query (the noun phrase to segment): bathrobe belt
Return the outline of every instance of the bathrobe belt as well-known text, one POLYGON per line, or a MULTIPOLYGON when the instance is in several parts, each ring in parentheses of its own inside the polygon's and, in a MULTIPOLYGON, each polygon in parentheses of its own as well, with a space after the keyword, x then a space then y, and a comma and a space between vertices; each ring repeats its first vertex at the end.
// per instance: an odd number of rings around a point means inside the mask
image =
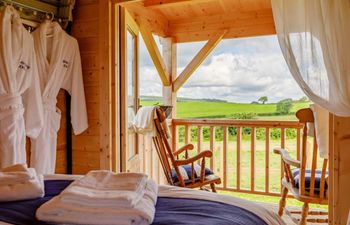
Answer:
POLYGON ((0 95, 0 120, 2 120, 11 115, 15 115, 18 114, 23 115, 24 111, 22 100, 22 98, 20 94, 3 94, 5 95, 0 95))
POLYGON ((57 100, 55 99, 43 99, 43 105, 44 111, 59 113, 61 113, 60 109, 56 106, 57 102, 57 100))

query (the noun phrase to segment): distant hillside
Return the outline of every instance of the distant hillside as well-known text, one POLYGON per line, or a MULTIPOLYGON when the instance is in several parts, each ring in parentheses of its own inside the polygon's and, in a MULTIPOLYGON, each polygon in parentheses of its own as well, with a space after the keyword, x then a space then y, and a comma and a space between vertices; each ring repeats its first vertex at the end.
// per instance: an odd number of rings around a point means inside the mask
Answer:
MULTIPOLYGON (((253 119, 278 120, 296 120, 294 113, 299 109, 304 108, 309 106, 310 102, 294 102, 293 107, 289 115, 276 115, 276 104, 259 104, 241 103, 219 102, 208 102, 195 100, 191 101, 187 99, 187 101, 178 101, 176 109, 177 118, 229 118, 227 119, 234 118, 236 113, 252 113, 256 115, 253 119)), ((159 101, 143 100, 141 101, 141 105, 145 106, 150 105, 154 105, 161 102, 161 98, 158 97, 159 101)))
MULTIPOLYGON (((199 102, 227 102, 226 100, 216 99, 205 99, 207 98, 202 99, 188 98, 181 97, 177 97, 177 102, 194 102, 192 101, 199 102)), ((162 102, 162 100, 163 98, 159 96, 140 96, 141 100, 144 101, 155 101, 162 102)))

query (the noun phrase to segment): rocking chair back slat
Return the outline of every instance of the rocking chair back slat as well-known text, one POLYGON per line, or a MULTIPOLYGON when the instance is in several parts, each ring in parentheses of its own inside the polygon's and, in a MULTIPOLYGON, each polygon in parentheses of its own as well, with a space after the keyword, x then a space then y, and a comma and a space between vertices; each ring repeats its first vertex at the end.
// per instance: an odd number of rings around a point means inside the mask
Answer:
POLYGON ((300 195, 304 195, 305 193, 305 180, 306 164, 307 154, 306 150, 307 146, 307 129, 305 125, 303 129, 302 145, 301 162, 301 166, 299 176, 300 181, 299 184, 299 189, 300 195))
POLYGON ((310 188, 310 196, 313 197, 314 195, 315 184, 315 180, 317 164, 317 149, 318 149, 317 145, 316 136, 314 136, 313 146, 312 163, 311 171, 310 188))
MULTIPOLYGON (((164 173, 166 177, 168 183, 172 185, 173 183, 171 177, 171 167, 169 163, 168 159, 164 150, 162 151, 157 151, 158 156, 164 171, 164 173)), ((162 140, 157 136, 155 137, 153 137, 153 141, 156 147, 156 149, 160 149, 164 147, 162 146, 161 142, 162 140)))
POLYGON ((320 176, 320 184, 319 191, 316 195, 321 195, 322 193, 322 198, 324 198, 324 187, 326 179, 325 180, 328 162, 326 158, 323 161, 321 174, 319 175, 317 174, 318 148, 316 135, 314 130, 313 139, 313 144, 311 162, 311 168, 307 169, 307 140, 308 136, 307 123, 315 123, 312 110, 309 108, 299 110, 296 114, 296 116, 299 120, 299 122, 304 123, 303 134, 302 146, 301 161, 300 175, 299 189, 300 195, 306 195, 311 197, 315 197, 315 184, 316 176, 320 176), (307 171, 309 171, 310 175, 309 187, 305 187, 305 179, 307 171))

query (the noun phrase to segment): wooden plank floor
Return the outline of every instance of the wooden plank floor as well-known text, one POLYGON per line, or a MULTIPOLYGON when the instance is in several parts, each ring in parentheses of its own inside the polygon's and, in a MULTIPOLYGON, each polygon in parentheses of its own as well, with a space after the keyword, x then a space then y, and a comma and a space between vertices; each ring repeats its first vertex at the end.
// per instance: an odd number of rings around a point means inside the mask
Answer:
MULTIPOLYGON (((277 204, 269 203, 259 202, 255 202, 258 204, 275 212, 279 211, 278 210, 278 206, 277 204)), ((291 218, 287 215, 286 216, 285 212, 282 218, 287 225, 295 225, 295 224, 291 218)), ((287 206, 287 209, 290 211, 294 211, 301 210, 301 207, 291 206, 287 206)), ((308 225, 323 225, 328 223, 308 223, 308 225)), ((318 218, 327 218, 327 216, 319 216, 319 215, 315 217, 318 218)), ((293 214, 294 217, 298 218, 299 215, 293 214)), ((310 218, 314 218, 311 216, 307 217, 310 218)), ((310 208, 311 212, 313 209, 310 208)))

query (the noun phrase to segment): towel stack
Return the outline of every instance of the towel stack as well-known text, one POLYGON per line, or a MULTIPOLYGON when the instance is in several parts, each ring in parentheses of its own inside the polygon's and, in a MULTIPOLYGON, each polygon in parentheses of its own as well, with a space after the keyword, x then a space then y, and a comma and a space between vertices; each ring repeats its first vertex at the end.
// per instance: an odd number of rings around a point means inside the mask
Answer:
POLYGON ((14 201, 32 199, 42 197, 44 196, 44 184, 42 175, 38 176, 36 172, 33 168, 28 168, 26 164, 17 164, 0 170, 0 202, 14 201))
POLYGON ((116 174, 109 171, 91 171, 81 179, 74 182, 58 196, 40 207, 37 211, 36 215, 39 220, 53 222, 79 224, 113 224, 117 225, 138 224, 149 224, 153 222, 155 211, 155 206, 157 199, 158 187, 153 181, 148 179, 147 175, 139 173, 124 173, 116 174))

